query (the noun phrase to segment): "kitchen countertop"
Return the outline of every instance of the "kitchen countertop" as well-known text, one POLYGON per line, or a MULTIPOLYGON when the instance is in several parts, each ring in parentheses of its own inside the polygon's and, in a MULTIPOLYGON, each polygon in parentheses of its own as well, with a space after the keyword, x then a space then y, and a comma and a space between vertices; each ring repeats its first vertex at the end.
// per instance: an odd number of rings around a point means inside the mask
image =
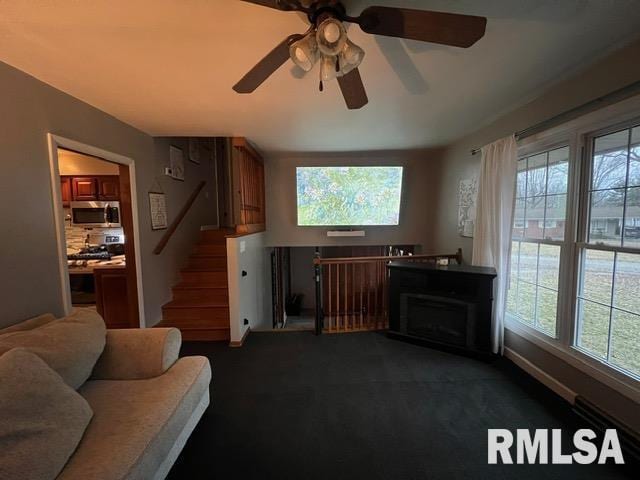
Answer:
POLYGON ((70 275, 87 274, 92 274, 95 269, 104 268, 126 268, 126 263, 124 255, 113 256, 110 260, 68 260, 68 270, 70 275))

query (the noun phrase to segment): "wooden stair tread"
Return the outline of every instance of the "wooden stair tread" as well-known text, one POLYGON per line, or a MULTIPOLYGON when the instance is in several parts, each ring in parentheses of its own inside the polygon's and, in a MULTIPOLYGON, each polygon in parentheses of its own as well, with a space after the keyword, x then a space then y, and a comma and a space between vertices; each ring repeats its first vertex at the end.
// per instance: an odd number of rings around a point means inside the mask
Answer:
POLYGON ((208 330, 217 331, 226 331, 230 330, 230 326, 220 326, 212 325, 205 328, 198 326, 178 325, 178 322, 173 322, 169 320, 164 320, 153 327, 155 328, 177 328, 181 330, 193 330, 204 331, 208 330))
POLYGON ((229 308, 228 302, 217 301, 207 300, 171 300, 171 301, 163 305, 162 309, 167 308, 229 308))
POLYGON ((224 267, 202 267, 188 266, 181 269, 181 272, 226 272, 228 268, 224 267))
POLYGON ((205 341, 225 341, 230 339, 230 318, 228 292, 226 236, 233 234, 234 230, 201 230, 200 238, 189 256, 188 264, 180 270, 182 279, 172 287, 173 298, 161 307, 163 319, 157 326, 161 327, 174 327, 180 329, 184 340, 205 341))
POLYGON ((181 290, 202 289, 209 289, 222 290, 227 291, 228 287, 225 285, 205 283, 197 283, 181 282, 172 287, 175 289, 181 290))

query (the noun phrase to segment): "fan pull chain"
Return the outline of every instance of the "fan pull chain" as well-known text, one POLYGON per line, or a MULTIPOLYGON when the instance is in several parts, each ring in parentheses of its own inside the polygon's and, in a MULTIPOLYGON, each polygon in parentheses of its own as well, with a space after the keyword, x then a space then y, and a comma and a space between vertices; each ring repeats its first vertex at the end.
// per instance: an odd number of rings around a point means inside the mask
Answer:
POLYGON ((322 92, 324 91, 324 87, 323 82, 324 81, 320 80, 319 85, 319 91, 322 92))
POLYGON ((336 72, 340 73, 340 63, 339 56, 336 56, 336 72))

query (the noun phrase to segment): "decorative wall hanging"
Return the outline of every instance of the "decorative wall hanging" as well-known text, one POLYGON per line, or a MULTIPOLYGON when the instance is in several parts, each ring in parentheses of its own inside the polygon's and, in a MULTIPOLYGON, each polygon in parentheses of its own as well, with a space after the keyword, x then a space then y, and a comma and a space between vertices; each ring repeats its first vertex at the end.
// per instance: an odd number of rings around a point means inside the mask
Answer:
POLYGON ((460 235, 464 237, 473 237, 473 233, 476 216, 477 183, 477 177, 476 176, 460 181, 458 195, 458 230, 460 235))
POLYGON ((170 159, 171 177, 177 180, 184 181, 184 158, 182 149, 179 148, 172 145, 170 148, 170 159))
POLYGON ((201 156, 200 152, 201 148, 201 142, 196 138, 190 138, 188 144, 189 142, 189 160, 196 164, 201 164, 201 156))
POLYGON ((166 196, 164 193, 156 192, 149 192, 149 199, 152 230, 157 230, 166 229, 168 225, 168 220, 166 204, 166 196))

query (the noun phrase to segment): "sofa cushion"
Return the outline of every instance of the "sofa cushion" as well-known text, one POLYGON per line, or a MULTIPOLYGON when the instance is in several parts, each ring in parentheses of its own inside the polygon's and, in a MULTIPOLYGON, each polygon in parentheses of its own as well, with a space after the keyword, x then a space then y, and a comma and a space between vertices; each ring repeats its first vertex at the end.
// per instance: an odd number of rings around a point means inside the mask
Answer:
POLYGON ((103 351, 105 343, 106 331, 104 322, 96 311, 89 309, 76 309, 71 315, 50 322, 33 330, 17 331, 0 336, 0 355, 13 348, 22 347, 38 355, 72 387, 76 390, 88 379, 97 360, 103 351))
POLYGON ((180 330, 173 328, 148 328, 146 329, 111 329, 107 331, 106 344, 103 352, 95 366, 91 378, 98 380, 131 380, 149 378, 160 375, 167 371, 178 359, 181 345, 181 335, 180 330))
POLYGON ((111 480, 151 479, 170 451, 194 411, 208 391, 211 375, 209 363, 205 357, 186 357, 180 359, 163 375, 149 379, 139 380, 90 380, 78 391, 89 403, 94 412, 94 417, 75 453, 57 480, 86 480, 90 479, 111 480))
POLYGON ((92 416, 92 412, 87 401, 65 383, 59 375, 47 366, 45 362, 36 355, 24 349, 15 348, 0 356, 0 459, 0 479, 42 480, 56 478, 76 448, 92 416))
POLYGON ((31 329, 37 328, 54 320, 55 320, 55 316, 50 313, 46 313, 41 315, 31 318, 5 328, 0 329, 0 336, 18 331, 33 330, 31 329))

